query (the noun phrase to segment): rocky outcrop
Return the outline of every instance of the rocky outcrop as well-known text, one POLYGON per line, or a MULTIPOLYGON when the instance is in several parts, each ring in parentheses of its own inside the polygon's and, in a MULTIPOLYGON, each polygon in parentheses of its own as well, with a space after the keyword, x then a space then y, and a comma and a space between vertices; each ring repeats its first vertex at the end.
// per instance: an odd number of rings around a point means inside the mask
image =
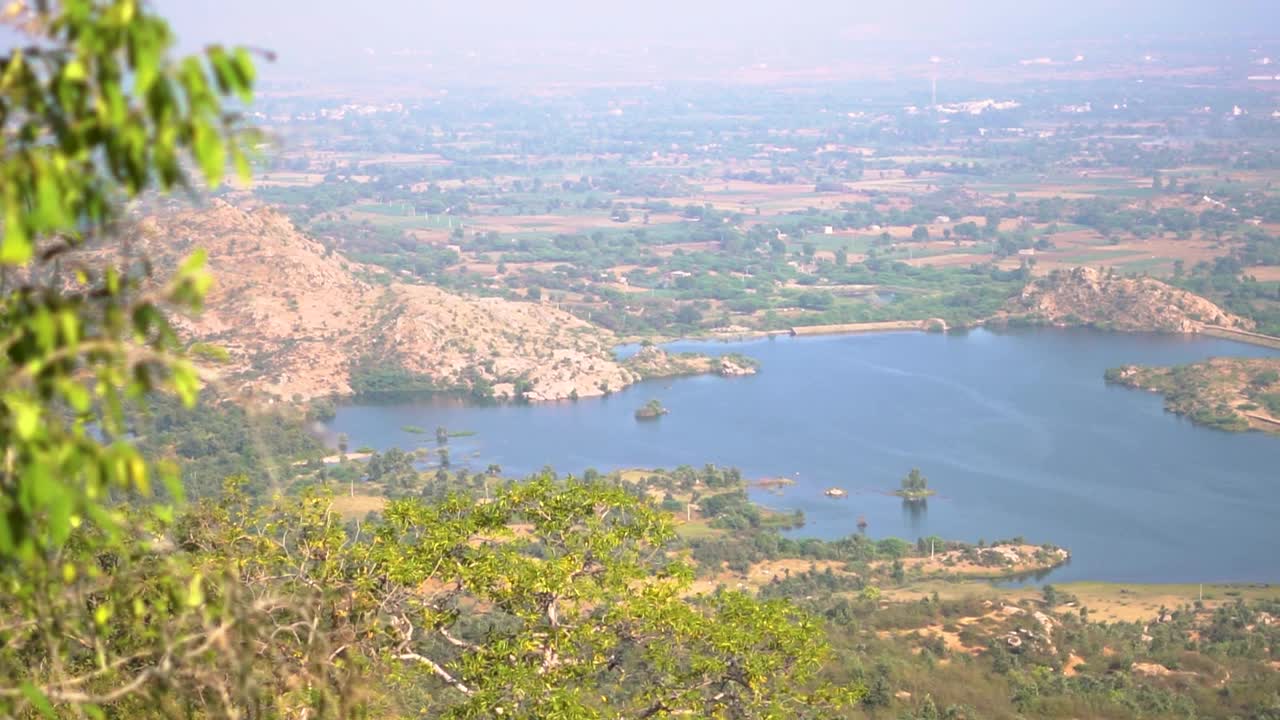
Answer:
POLYGON ((614 335, 547 305, 461 296, 432 287, 396 283, 385 271, 350 261, 297 231, 285 217, 267 208, 248 211, 215 199, 208 208, 165 213, 140 223, 141 248, 160 266, 175 264, 196 248, 205 248, 215 283, 201 315, 176 320, 181 331, 190 338, 220 345, 227 350, 231 360, 213 370, 233 392, 249 391, 291 400, 353 393, 352 369, 363 362, 397 370, 444 388, 465 388, 483 384, 497 397, 521 395, 535 401, 599 395, 622 388, 639 378, 612 358, 614 335))
POLYGON ((651 379, 708 373, 713 370, 713 358, 706 355, 695 353, 671 353, 655 345, 646 344, 624 361, 626 367, 643 379, 651 379))
POLYGON ((735 354, 729 354, 715 357, 699 353, 671 353, 656 346, 646 345, 624 361, 624 367, 643 379, 650 379, 712 373, 727 377, 735 377, 756 374, 759 364, 753 359, 735 354))
POLYGON ((730 356, 721 356, 717 361, 717 374, 726 377, 736 377, 757 374, 757 366, 753 363, 747 363, 738 358, 730 356))
POLYGON ((1196 333, 1211 325, 1251 330, 1255 325, 1252 321, 1229 313, 1206 299, 1151 278, 1128 277, 1079 266, 1069 271, 1058 271, 1032 282, 1005 308, 1009 315, 1057 325, 1090 325, 1125 331, 1150 331, 1196 333))
POLYGON ((640 378, 612 358, 615 336, 572 315, 539 303, 513 302, 495 298, 464 298, 433 287, 414 285, 392 285, 399 305, 383 336, 382 346, 408 370, 433 378, 445 385, 465 385, 474 374, 493 384, 493 395, 512 398, 521 393, 530 402, 594 396, 622 389, 640 378))

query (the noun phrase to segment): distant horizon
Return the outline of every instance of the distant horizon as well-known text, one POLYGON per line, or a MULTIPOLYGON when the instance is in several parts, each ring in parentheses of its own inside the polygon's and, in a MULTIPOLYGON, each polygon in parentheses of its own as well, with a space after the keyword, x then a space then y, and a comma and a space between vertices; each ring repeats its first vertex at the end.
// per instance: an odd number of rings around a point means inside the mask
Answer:
POLYGON ((975 66, 1014 62, 1020 57, 1056 51, 1062 61, 1111 44, 1135 53, 1150 42, 1226 43, 1227 49, 1239 55, 1253 48, 1233 46, 1239 39, 1279 48, 1280 4, 1232 0, 1216 3, 1139 1, 1117 8, 1099 0, 1069 3, 994 1, 977 4, 921 0, 869 6, 824 0, 795 0, 789 3, 738 3, 710 0, 694 4, 663 0, 617 6, 574 0, 549 0, 537 4, 495 0, 455 3, 384 0, 363 5, 359 14, 332 0, 273 0, 269 3, 224 0, 215 6, 190 0, 155 0, 154 6, 171 19, 184 50, 215 42, 246 45, 274 52, 278 62, 264 69, 264 80, 281 77, 326 79, 367 75, 445 71, 449 80, 460 83, 510 82, 536 77, 553 82, 631 77, 673 79, 771 65, 793 67, 925 63, 934 54, 975 66))

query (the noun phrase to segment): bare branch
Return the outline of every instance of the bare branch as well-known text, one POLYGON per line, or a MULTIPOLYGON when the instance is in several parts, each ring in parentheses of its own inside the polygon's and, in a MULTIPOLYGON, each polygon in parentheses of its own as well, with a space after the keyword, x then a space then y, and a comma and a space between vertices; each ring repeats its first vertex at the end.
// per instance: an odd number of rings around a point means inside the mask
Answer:
POLYGON ((428 667, 434 674, 459 691, 467 695, 472 695, 473 691, 460 681, 456 679, 446 670, 441 666, 433 661, 415 652, 407 652, 396 655, 396 659, 415 661, 428 667))

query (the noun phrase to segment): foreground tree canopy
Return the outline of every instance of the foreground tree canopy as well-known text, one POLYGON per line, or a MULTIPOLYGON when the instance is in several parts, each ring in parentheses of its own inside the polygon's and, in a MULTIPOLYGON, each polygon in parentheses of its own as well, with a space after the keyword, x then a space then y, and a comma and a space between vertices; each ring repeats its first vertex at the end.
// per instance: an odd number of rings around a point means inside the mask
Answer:
POLYGON ((87 244, 129 247, 114 223, 122 203, 149 191, 190 187, 184 170, 197 167, 205 184, 217 185, 229 164, 247 177, 243 135, 230 105, 250 101, 255 70, 248 51, 209 47, 200 57, 172 58, 169 26, 137 0, 19 0, 4 7, 3 23, 30 41, 0 58, 0 197, 3 201, 0 402, 0 715, 23 717, 301 717, 404 716, 568 718, 647 717, 819 717, 859 698, 862 689, 825 687, 815 679, 825 653, 819 626, 789 605, 730 592, 692 595, 690 570, 664 548, 672 533, 664 514, 616 486, 542 478, 505 488, 487 503, 459 496, 438 503, 398 500, 377 524, 350 527, 340 521, 323 495, 305 495, 253 507, 232 480, 222 498, 184 509, 175 471, 140 455, 126 433, 126 406, 167 391, 194 405, 200 380, 164 314, 173 309, 197 309, 210 281, 196 255, 171 279, 148 278, 145 261, 95 266, 74 251, 87 244))

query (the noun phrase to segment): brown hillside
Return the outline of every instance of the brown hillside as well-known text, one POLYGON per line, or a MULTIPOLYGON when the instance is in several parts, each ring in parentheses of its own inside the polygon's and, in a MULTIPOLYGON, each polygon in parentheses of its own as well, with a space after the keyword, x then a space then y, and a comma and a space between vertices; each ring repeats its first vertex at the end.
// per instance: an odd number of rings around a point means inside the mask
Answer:
POLYGON ((1125 331, 1199 332, 1208 325, 1247 329, 1255 327, 1253 321, 1228 313, 1206 299, 1151 278, 1124 277, 1083 266, 1067 271, 1058 271, 1032 282, 1006 308, 1011 315, 1062 325, 1090 324, 1125 331))
POLYGON ((637 378, 610 357, 615 337, 571 315, 545 305, 463 297, 434 288, 393 283, 385 272, 350 261, 299 233, 286 218, 268 209, 246 211, 215 199, 207 209, 168 213, 141 223, 145 249, 161 264, 172 263, 198 247, 205 248, 216 283, 200 316, 178 322, 192 338, 216 343, 229 351, 232 361, 218 369, 233 390, 259 392, 287 399, 352 393, 352 368, 358 363, 401 368, 431 379, 438 387, 467 387, 478 380, 493 384, 494 395, 514 394, 517 381, 528 388, 527 398, 537 400, 597 395, 626 386, 637 378))

